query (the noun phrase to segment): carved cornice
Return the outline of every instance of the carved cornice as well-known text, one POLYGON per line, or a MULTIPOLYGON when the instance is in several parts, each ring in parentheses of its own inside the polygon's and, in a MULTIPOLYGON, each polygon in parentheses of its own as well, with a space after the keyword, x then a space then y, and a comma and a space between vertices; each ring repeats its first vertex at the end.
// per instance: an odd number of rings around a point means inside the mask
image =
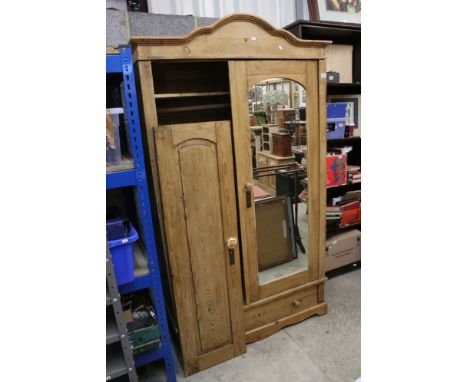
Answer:
POLYGON ((225 17, 210 26, 197 28, 187 35, 178 37, 158 36, 132 36, 130 40, 133 47, 137 45, 166 46, 172 46, 185 45, 201 36, 211 35, 224 26, 231 23, 239 22, 248 22, 258 26, 268 33, 273 36, 282 38, 291 44, 297 47, 311 47, 326 48, 332 41, 312 40, 303 40, 296 37, 288 31, 276 28, 260 17, 248 14, 237 13, 225 17))

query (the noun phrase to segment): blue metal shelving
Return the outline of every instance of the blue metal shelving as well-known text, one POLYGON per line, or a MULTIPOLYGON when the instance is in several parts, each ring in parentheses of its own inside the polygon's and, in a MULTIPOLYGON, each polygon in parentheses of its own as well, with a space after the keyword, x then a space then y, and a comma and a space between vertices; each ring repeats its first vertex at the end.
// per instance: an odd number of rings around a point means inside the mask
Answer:
POLYGON ((136 171, 132 169, 128 169, 130 170, 125 170, 107 173, 106 182, 106 189, 112 189, 121 187, 136 186, 137 182, 136 171))
POLYGON ((106 189, 111 189, 131 186, 136 187, 137 197, 137 207, 140 213, 142 234, 148 259, 149 273, 138 277, 131 283, 119 286, 119 292, 123 294, 147 288, 151 289, 159 325, 161 341, 161 346, 157 349, 134 356, 136 368, 157 360, 163 359, 165 364, 167 380, 176 382, 173 359, 163 295, 151 214, 147 182, 146 177, 141 133, 131 49, 129 46, 121 46, 118 54, 106 54, 106 73, 122 73, 124 86, 125 98, 131 148, 134 165, 133 169, 107 173, 106 180, 106 189))

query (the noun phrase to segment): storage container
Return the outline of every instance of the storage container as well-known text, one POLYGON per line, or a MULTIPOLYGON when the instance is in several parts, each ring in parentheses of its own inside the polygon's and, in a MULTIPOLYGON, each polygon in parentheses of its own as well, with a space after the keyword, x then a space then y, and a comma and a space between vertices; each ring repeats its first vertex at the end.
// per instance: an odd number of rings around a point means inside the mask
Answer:
POLYGON ((133 244, 139 237, 137 232, 131 223, 129 223, 130 229, 127 237, 123 237, 115 240, 109 240, 108 242, 113 261, 116 281, 119 286, 133 281, 135 277, 134 274, 133 249, 133 244))
POLYGON ((361 260, 361 232, 357 230, 350 230, 350 231, 338 234, 327 239, 326 243, 325 266, 325 270, 328 271, 353 263, 357 262, 361 260))
POLYGON ((106 110, 106 165, 118 164, 121 160, 120 130, 120 124, 123 120, 123 116, 124 112, 123 108, 111 108, 106 110))
POLYGON ((284 122, 288 121, 292 121, 296 120, 296 110, 294 109, 280 109, 276 111, 276 123, 279 127, 281 129, 285 128, 284 122))
POLYGON ((344 138, 345 134, 346 114, 347 102, 337 102, 335 103, 327 103, 327 140, 332 139, 340 139, 344 138))
POLYGON ((273 145, 272 150, 273 155, 279 156, 282 157, 288 157, 292 155, 291 144, 291 136, 290 134, 280 133, 272 133, 272 141, 273 145))
POLYGON ((110 240, 115 240, 121 238, 126 237, 128 232, 129 232, 129 223, 128 219, 114 218, 110 219, 107 219, 106 224, 106 229, 107 239, 110 240))

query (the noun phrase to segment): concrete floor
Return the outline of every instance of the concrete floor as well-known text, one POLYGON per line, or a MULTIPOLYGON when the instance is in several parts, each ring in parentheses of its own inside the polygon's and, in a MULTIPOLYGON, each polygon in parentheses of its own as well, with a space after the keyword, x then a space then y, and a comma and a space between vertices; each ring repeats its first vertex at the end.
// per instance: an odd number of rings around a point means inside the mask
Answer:
MULTIPOLYGON (((328 314, 321 317, 315 316, 297 324, 290 326, 263 340, 247 345, 247 352, 243 355, 186 378, 176 360, 177 380, 195 382, 222 382, 226 381, 255 382, 305 381, 310 382, 353 382, 361 375, 360 362, 361 354, 360 337, 361 313, 360 294, 361 270, 357 270, 332 278, 326 283, 325 296, 329 306, 328 314)), ((161 366, 151 365, 138 371, 140 382, 157 382, 165 380, 161 366)))

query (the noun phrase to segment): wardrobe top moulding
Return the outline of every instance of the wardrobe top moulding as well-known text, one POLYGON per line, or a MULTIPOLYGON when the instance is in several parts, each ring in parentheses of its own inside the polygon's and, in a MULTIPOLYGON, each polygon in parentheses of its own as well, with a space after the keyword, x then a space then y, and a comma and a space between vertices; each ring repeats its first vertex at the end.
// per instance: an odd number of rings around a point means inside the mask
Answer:
POLYGON ((325 59, 325 49, 332 41, 302 40, 297 38, 289 32, 272 26, 263 19, 253 15, 245 14, 232 14, 207 27, 197 28, 188 35, 180 37, 154 36, 132 36, 130 40, 132 45, 134 63, 141 60, 188 59, 307 59, 325 59))

